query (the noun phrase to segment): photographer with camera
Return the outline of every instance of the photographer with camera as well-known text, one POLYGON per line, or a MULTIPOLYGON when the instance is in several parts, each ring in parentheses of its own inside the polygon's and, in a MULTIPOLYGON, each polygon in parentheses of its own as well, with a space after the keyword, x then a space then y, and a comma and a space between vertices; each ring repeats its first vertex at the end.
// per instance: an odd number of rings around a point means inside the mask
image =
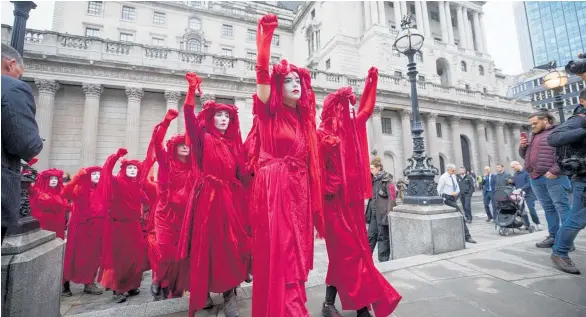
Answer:
POLYGON ((549 135, 548 140, 549 145, 556 148, 556 154, 560 168, 566 174, 572 176, 573 199, 572 206, 556 235, 551 258, 556 267, 562 271, 573 274, 580 274, 579 270, 568 256, 568 253, 574 244, 574 240, 579 232, 586 227, 586 112, 586 88, 581 90, 579 97, 580 104, 574 109, 573 116, 560 125, 549 135))

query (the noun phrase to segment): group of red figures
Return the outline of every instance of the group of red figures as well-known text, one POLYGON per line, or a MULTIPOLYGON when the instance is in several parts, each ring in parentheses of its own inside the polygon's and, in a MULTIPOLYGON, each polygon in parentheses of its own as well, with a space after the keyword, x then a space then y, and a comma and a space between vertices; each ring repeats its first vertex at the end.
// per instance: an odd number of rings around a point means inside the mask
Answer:
MULTIPOLYGON (((252 317, 309 317, 305 285, 313 265, 315 231, 319 238, 325 238, 329 259, 326 284, 338 292, 343 310, 358 310, 358 316, 389 316, 402 298, 375 267, 368 243, 364 215, 364 200, 372 196, 366 129, 366 122, 372 113, 376 98, 378 71, 374 66, 369 70, 356 114, 354 110, 356 99, 351 87, 343 87, 325 98, 320 126, 316 127, 316 105, 309 72, 283 60, 269 71, 270 46, 277 19, 275 15, 266 15, 259 21, 257 33, 257 92, 253 97, 253 126, 243 144, 236 106, 207 101, 199 113, 195 114, 196 94, 202 95, 200 78, 192 72, 185 76, 189 86, 184 105, 186 135, 174 135, 164 144, 165 135, 170 124, 179 114, 170 109, 161 123, 155 126, 144 161, 122 159, 119 174, 113 175, 113 166, 128 153, 122 148, 108 158, 103 166, 84 167, 65 186, 62 181, 63 171, 55 169, 41 171, 30 192, 32 210, 44 229, 56 232, 58 237, 65 239, 65 211, 72 210, 67 233, 63 281, 84 284, 86 293, 99 294, 95 281, 114 292, 114 300, 118 302, 137 294, 145 271, 152 270, 153 283, 151 290, 156 299, 180 297, 189 290, 189 316, 193 317, 196 311, 212 306, 210 292, 224 294, 224 310, 228 317, 240 316, 235 299, 237 286, 253 277, 252 317), (158 163, 155 181, 153 164, 158 163)), ((324 316, 340 316, 333 304, 325 301, 323 311, 324 316)))

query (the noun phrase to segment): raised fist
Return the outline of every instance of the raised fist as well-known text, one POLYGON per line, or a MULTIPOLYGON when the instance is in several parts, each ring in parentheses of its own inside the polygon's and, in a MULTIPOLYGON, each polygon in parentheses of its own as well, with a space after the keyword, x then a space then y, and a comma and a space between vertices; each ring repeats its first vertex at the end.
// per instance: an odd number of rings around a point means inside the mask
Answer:
POLYGON ((123 157, 124 156, 128 153, 127 149, 123 148, 119 148, 117 152, 117 156, 119 157, 123 157))
POLYGON ((85 168, 80 168, 80 169, 77 174, 77 175, 82 176, 87 174, 87 172, 85 168))
POLYGON ((368 76, 370 77, 374 76, 378 77, 378 69, 374 66, 370 68, 368 72, 368 76))
POLYGON ((259 25, 263 33, 272 32, 278 25, 278 19, 276 15, 271 14, 267 14, 262 17, 259 23, 259 25))
POLYGON ((188 72, 185 76, 185 77, 188 82, 190 87, 196 87, 201 84, 202 81, 200 77, 196 74, 192 72, 188 72))
POLYGON ((167 121, 171 121, 178 117, 179 114, 177 110, 173 109, 169 109, 167 112, 164 120, 167 121))

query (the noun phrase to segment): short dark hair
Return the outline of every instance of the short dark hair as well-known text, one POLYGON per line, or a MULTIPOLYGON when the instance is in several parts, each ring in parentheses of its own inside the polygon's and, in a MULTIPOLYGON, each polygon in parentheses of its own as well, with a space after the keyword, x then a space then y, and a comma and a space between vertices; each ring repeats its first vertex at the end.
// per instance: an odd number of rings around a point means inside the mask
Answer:
POLYGON ((552 113, 546 110, 539 110, 541 111, 534 112, 527 118, 530 119, 536 117, 541 120, 546 119, 547 119, 550 124, 554 124, 556 120, 552 113))
POLYGON ((10 46, 5 44, 1 44, 1 58, 4 59, 14 59, 19 66, 24 67, 24 63, 21 55, 15 49, 10 46))
POLYGON ((499 163, 498 165, 497 163, 497 167, 503 167, 504 169, 504 165, 499 163))
POLYGON ((467 171, 467 168, 463 166, 461 166, 460 169, 465 169, 463 170, 467 171))
POLYGON ((586 100, 586 88, 584 88, 580 91, 579 98, 580 99, 586 100))

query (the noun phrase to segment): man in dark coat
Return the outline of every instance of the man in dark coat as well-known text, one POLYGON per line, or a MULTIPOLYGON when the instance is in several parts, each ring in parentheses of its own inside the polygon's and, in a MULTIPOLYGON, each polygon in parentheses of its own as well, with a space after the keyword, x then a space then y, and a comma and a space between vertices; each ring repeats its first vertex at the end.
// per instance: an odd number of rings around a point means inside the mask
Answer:
POLYGON ((29 161, 41 152, 43 145, 35 118, 36 106, 31 90, 28 84, 20 80, 24 70, 23 59, 17 51, 2 43, 1 50, 1 66, 2 70, 1 87, 1 98, 2 102, 1 119, 1 177, 2 241, 7 230, 18 225, 20 206, 21 178, 20 174, 21 160, 29 161))
POLYGON ((468 173, 465 167, 460 167, 460 173, 457 177, 458 183, 460 190, 460 199, 464 210, 464 214, 466 222, 471 223, 472 221, 472 217, 471 202, 472 196, 475 190, 475 186, 476 180, 472 175, 468 173))
POLYGON ((392 175, 384 171, 381 160, 377 156, 371 164, 371 173, 374 175, 373 180, 373 197, 369 202, 366 213, 368 217, 367 222, 369 223, 368 232, 368 238, 371 252, 373 252, 378 242, 378 258, 380 262, 390 261, 390 236, 388 218, 388 214, 394 205, 396 197, 396 190, 392 181, 392 175))

